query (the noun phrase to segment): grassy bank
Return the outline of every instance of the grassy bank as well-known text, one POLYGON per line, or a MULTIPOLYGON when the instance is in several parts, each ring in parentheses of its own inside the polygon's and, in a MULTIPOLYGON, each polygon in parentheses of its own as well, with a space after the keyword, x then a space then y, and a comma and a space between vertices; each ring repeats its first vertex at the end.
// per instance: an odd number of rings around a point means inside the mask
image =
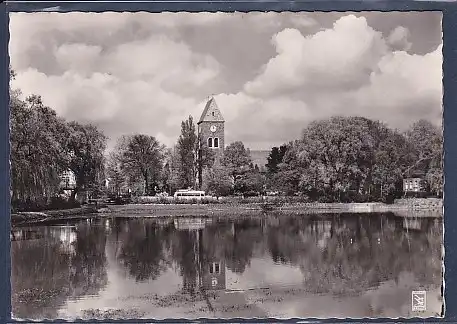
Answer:
POLYGON ((29 212, 12 214, 11 219, 13 227, 25 224, 44 224, 59 220, 84 218, 91 214, 97 213, 101 216, 128 217, 181 217, 220 216, 224 215, 237 216, 257 214, 271 211, 289 213, 323 214, 338 213, 382 213, 391 212, 404 217, 442 217, 442 200, 402 200, 393 204, 373 203, 302 203, 272 202, 251 202, 237 203, 233 202, 217 203, 198 203, 160 204, 156 203, 150 204, 143 203, 139 204, 113 205, 98 209, 94 207, 86 207, 35 213, 29 212))
POLYGON ((69 218, 82 217, 99 212, 96 207, 89 206, 74 208, 70 209, 58 210, 53 210, 41 212, 19 212, 11 214, 11 225, 14 226, 26 225, 35 224, 44 224, 52 220, 69 218))
POLYGON ((312 214, 327 213, 367 213, 400 212, 407 213, 439 216, 442 212, 442 207, 429 206, 415 207, 405 204, 362 203, 284 203, 280 204, 268 203, 248 203, 240 204, 232 203, 230 204, 227 203, 223 204, 132 204, 120 206, 111 206, 102 211, 105 213, 111 213, 129 215, 140 215, 175 216, 195 214, 195 215, 202 214, 208 215, 222 213, 244 213, 253 211, 258 212, 278 211, 291 212, 303 212, 312 214))

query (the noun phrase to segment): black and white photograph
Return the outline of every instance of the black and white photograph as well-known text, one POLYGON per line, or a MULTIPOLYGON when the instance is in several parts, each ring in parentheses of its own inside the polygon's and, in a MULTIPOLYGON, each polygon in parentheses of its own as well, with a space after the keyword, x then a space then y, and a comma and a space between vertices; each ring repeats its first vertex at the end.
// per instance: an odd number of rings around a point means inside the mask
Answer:
POLYGON ((196 319, 379 318, 444 317, 443 276, 443 69, 442 12, 368 12, 102 12, 56 12, 10 13, 10 35, 11 291, 12 318, 24 320, 196 319))

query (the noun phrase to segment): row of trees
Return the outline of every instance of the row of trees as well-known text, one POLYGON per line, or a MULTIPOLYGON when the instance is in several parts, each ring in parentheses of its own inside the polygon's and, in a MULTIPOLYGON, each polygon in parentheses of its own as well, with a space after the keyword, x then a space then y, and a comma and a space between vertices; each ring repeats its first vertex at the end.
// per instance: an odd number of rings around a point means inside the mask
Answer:
MULTIPOLYGON (((46 205, 59 194, 62 171, 70 170, 74 173, 76 180, 76 186, 72 192, 72 200, 74 201, 78 193, 89 190, 93 191, 97 190, 101 182, 104 166, 104 152, 106 145, 106 137, 96 127, 71 121, 71 123, 57 116, 56 112, 43 104, 40 96, 33 95, 22 100, 20 90, 10 90, 10 115, 11 175, 11 190, 13 206, 46 205)), ((10 74, 14 79, 14 73, 10 74)))
POLYGON ((235 142, 226 147, 223 155, 216 163, 216 156, 213 150, 209 149, 204 142, 200 140, 193 118, 189 115, 189 118, 181 123, 181 133, 174 147, 168 148, 160 143, 155 137, 139 134, 124 136, 119 139, 115 149, 110 155, 107 165, 107 174, 111 181, 113 190, 117 193, 121 193, 123 188, 131 188, 138 193, 152 195, 164 191, 172 194, 176 189, 186 188, 202 189, 219 196, 235 193, 260 192, 264 184, 264 178, 257 167, 252 164, 249 150, 245 148, 243 142, 235 142))
POLYGON ((303 132, 302 138, 279 148, 273 148, 267 165, 270 187, 292 194, 299 192, 305 194, 311 198, 332 201, 376 200, 397 197, 402 194, 402 180, 406 177, 418 176, 426 178, 433 193, 440 195, 443 189, 443 144, 442 131, 427 121, 421 120, 417 122, 405 133, 390 129, 385 124, 360 117, 335 117, 330 119, 311 123, 303 132))
POLYGON ((169 193, 181 188, 198 187, 202 182, 202 170, 212 165, 215 157, 212 151, 206 146, 202 145, 197 133, 195 124, 191 116, 181 123, 181 133, 174 148, 168 148, 152 136, 140 134, 121 137, 118 141, 115 150, 110 154, 107 164, 107 174, 111 181, 112 187, 117 194, 121 193, 123 188, 128 187, 141 194, 153 194, 164 191, 169 193))

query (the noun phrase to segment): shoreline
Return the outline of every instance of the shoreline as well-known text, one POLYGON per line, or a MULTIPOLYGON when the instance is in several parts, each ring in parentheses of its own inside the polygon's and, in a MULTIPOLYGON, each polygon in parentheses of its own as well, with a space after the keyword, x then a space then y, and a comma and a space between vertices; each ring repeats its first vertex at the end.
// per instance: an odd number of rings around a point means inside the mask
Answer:
POLYGON ((431 204, 412 204, 401 201, 389 205, 382 203, 286 203, 279 205, 265 203, 221 204, 140 204, 112 205, 100 208, 90 206, 65 210, 57 210, 41 212, 20 212, 11 214, 11 227, 47 225, 54 222, 83 219, 91 217, 135 217, 158 218, 191 217, 213 217, 227 215, 238 217, 267 212, 273 212, 302 213, 312 215, 353 213, 354 214, 379 213, 394 213, 402 217, 429 217, 438 218, 443 217, 442 200, 436 200, 431 204))

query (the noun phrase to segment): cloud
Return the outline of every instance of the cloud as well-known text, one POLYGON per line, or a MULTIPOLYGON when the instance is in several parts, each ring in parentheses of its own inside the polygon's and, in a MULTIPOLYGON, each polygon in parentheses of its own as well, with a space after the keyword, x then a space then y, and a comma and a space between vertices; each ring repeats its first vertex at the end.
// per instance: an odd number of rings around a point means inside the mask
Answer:
POLYGON ((78 13, 55 13, 11 14, 11 40, 9 45, 11 62, 18 75, 12 86, 21 89, 24 94, 40 93, 44 102, 67 119, 97 124, 110 138, 110 147, 122 134, 143 133, 155 136, 166 145, 174 145, 179 134, 181 121, 191 115, 198 119, 208 96, 213 94, 226 120, 226 143, 241 140, 252 149, 266 149, 297 138, 310 121, 334 115, 360 115, 381 120, 394 127, 404 128, 419 118, 426 118, 440 125, 441 111, 441 47, 433 37, 441 33, 429 32, 425 38, 412 27, 422 22, 439 28, 436 19, 421 13, 371 13, 354 15, 343 13, 258 13, 236 13, 104 13, 100 14, 78 13), (414 53, 414 48, 420 48, 421 53, 414 53))
POLYGON ((308 15, 302 14, 304 15, 296 16, 292 16, 291 19, 292 24, 297 27, 311 27, 317 25, 317 21, 311 17, 308 16, 308 15))
POLYGON ((364 82, 374 64, 386 52, 387 48, 381 34, 368 26, 365 18, 360 18, 350 15, 342 18, 335 22, 333 28, 322 31, 306 38, 297 29, 285 29, 274 36, 272 40, 278 54, 268 62, 259 76, 254 81, 246 83, 245 90, 254 95, 275 95, 302 87, 348 88, 357 87, 364 82))
POLYGON ((437 124, 441 124, 442 112, 442 46, 440 45, 436 50, 423 56, 419 55, 411 55, 404 51, 396 51, 385 56, 378 62, 378 70, 370 74, 370 83, 366 86, 359 89, 353 96, 360 111, 369 109, 375 111, 380 118, 387 120, 394 127, 402 128, 409 126, 413 121, 405 122, 409 116, 416 116, 430 120, 437 124))
MULTIPOLYGON (((283 116, 270 117, 286 120, 289 115, 295 116, 305 124, 311 120, 323 118, 333 115, 358 115, 381 120, 397 128, 404 129, 420 117, 433 121, 436 125, 441 125, 442 85, 442 48, 441 44, 435 51, 424 55, 410 54, 405 51, 411 46, 407 39, 410 31, 400 26, 396 28, 386 37, 371 28, 364 17, 357 17, 350 15, 336 21, 332 27, 305 38, 297 29, 284 29, 271 38, 277 53, 263 68, 257 77, 246 83, 244 89, 247 94, 255 98, 262 98, 265 107, 288 94, 288 98, 294 98, 293 109, 284 110, 283 116)), ((277 111, 282 111, 279 107, 287 107, 287 104, 277 104, 277 111)), ((293 120, 283 123, 293 125, 293 120)))
POLYGON ((398 26, 392 31, 387 40, 389 44, 393 49, 398 50, 403 50, 407 51, 411 48, 412 44, 408 41, 409 33, 410 35, 409 30, 402 26, 398 26))
POLYGON ((197 110, 197 100, 184 94, 194 93, 219 75, 219 63, 210 56, 193 53, 185 44, 176 42, 162 35, 150 38, 142 42, 135 41, 122 44, 103 53, 100 47, 81 44, 64 44, 54 49, 55 61, 65 72, 60 75, 47 75, 35 69, 19 70, 13 85, 20 87, 24 94, 38 93, 42 95, 44 103, 54 108, 60 114, 69 119, 103 125, 108 136, 114 139, 122 132, 132 133, 143 132, 152 135, 160 134, 167 145, 172 145, 177 126, 184 117, 197 110))

